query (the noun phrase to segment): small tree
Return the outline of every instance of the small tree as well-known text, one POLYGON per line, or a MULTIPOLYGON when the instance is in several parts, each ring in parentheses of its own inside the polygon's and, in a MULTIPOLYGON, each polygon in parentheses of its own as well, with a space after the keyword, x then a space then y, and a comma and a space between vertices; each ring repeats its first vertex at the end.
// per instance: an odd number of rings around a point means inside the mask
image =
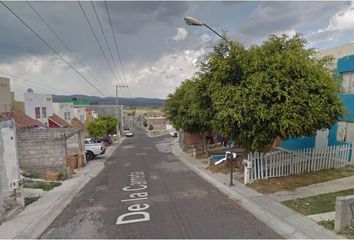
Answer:
POLYGON ((90 135, 93 136, 98 137, 102 137, 106 136, 110 134, 115 134, 117 129, 117 122, 118 124, 117 118, 111 117, 112 116, 107 116, 105 117, 100 117, 96 119, 95 119, 87 124, 87 129, 90 135))

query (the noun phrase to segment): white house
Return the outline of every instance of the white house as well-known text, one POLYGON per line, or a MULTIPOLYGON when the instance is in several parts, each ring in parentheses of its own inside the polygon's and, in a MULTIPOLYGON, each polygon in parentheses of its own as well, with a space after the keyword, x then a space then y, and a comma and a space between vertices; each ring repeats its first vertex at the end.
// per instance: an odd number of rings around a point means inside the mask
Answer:
POLYGON ((85 107, 74 107, 73 110, 73 116, 77 118, 82 122, 85 123, 86 121, 86 114, 85 107))
POLYGON ((53 115, 52 99, 52 95, 48 94, 42 94, 34 93, 32 89, 28 89, 28 90, 25 94, 24 92, 24 97, 25 113, 32 118, 40 121, 47 126, 48 126, 48 117, 53 115))
POLYGON ((74 110, 73 103, 71 102, 63 102, 59 103, 53 103, 53 112, 60 117, 66 121, 70 124, 71 124, 71 119, 74 118, 74 110))

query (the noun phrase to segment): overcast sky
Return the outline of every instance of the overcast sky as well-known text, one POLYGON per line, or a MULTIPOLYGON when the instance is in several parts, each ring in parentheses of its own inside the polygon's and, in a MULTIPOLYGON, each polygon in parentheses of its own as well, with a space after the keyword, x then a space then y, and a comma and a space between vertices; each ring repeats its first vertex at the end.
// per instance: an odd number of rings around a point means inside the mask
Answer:
MULTIPOLYGON (((333 47, 354 41, 354 2, 220 2, 125 2, 111 1, 107 3, 120 54, 121 64, 117 61, 117 54, 104 2, 93 2, 118 70, 112 62, 111 56, 100 28, 91 2, 81 2, 109 63, 105 59, 81 10, 78 2, 29 2, 3 2, 36 32, 106 96, 115 96, 115 84, 128 85, 129 89, 119 89, 119 95, 125 97, 144 97, 165 98, 184 80, 193 76, 196 70, 196 62, 220 39, 206 28, 185 25, 183 20, 184 16, 192 16, 205 22, 219 32, 227 31, 233 40, 242 42, 245 46, 260 43, 271 34, 286 34, 302 33, 309 42, 308 46, 323 49, 333 47), (69 52, 36 14, 30 5, 39 13, 50 27, 54 29, 69 49, 69 52), (125 74, 122 73, 121 65, 125 74)), ((31 87, 35 92, 59 94, 81 94, 101 96, 99 92, 83 79, 17 19, 10 11, 0 4, 0 76, 9 76, 11 80, 11 90, 16 92, 16 98, 22 100, 24 91, 31 87)))

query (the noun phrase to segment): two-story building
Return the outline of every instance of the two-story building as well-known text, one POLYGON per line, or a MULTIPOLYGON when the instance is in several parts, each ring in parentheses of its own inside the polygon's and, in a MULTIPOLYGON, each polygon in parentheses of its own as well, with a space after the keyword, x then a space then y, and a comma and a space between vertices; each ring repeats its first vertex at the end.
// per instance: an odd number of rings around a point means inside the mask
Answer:
POLYGON ((70 124, 72 119, 74 118, 74 112, 73 103, 71 102, 59 102, 61 103, 56 102, 58 103, 53 103, 53 113, 54 113, 58 116, 63 119, 70 124))
POLYGON ((28 89, 28 90, 24 95, 24 99, 25 111, 26 115, 30 116, 31 118, 36 119, 43 123, 45 126, 49 126, 48 121, 48 117, 53 115, 52 96, 53 95, 48 94, 44 94, 34 93, 32 89, 28 89))

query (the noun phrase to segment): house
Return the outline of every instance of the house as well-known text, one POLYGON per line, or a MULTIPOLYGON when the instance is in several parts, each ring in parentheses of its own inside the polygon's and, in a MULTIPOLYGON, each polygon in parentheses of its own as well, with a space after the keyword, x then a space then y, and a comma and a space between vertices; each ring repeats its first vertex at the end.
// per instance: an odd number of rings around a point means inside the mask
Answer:
POLYGON ((354 43, 352 42, 353 43, 349 43, 334 47, 322 50, 317 52, 317 56, 318 58, 322 58, 326 56, 333 56, 335 61, 331 64, 327 65, 327 68, 334 70, 337 66, 337 60, 346 56, 353 55, 354 53, 354 43))
POLYGON ((8 112, 11 111, 12 105, 10 90, 10 79, 2 77, 0 77, 0 113, 4 112, 8 112))
POLYGON ((148 126, 151 125, 153 126, 153 129, 166 129, 167 121, 166 117, 161 117, 161 116, 159 117, 148 117, 147 122, 148 126))
POLYGON ((69 102, 62 102, 58 103, 53 103, 53 113, 55 114, 66 121, 70 124, 71 122, 71 120, 74 116, 74 112, 73 103, 69 102))
POLYGON ((93 120, 94 118, 94 114, 93 109, 89 107, 85 107, 85 116, 86 122, 89 122, 93 120))
POLYGON ((52 96, 53 95, 47 94, 42 94, 34 93, 32 89, 28 89, 28 90, 24 95, 24 99, 25 111, 26 115, 27 115, 32 118, 40 121, 46 126, 48 126, 48 117, 53 115, 52 96))
POLYGON ((73 112, 73 117, 76 118, 83 123, 87 122, 86 121, 86 116, 85 107, 75 107, 74 105, 73 112))
POLYGON ((11 120, 13 119, 15 121, 16 127, 16 128, 23 129, 42 128, 46 128, 46 126, 44 124, 37 120, 31 118, 21 111, 17 109, 12 109, 12 111, 10 112, 0 113, 0 121, 11 120))
POLYGON ((70 124, 66 121, 54 113, 53 114, 53 115, 48 118, 48 124, 49 128, 66 128, 70 127, 70 124))

